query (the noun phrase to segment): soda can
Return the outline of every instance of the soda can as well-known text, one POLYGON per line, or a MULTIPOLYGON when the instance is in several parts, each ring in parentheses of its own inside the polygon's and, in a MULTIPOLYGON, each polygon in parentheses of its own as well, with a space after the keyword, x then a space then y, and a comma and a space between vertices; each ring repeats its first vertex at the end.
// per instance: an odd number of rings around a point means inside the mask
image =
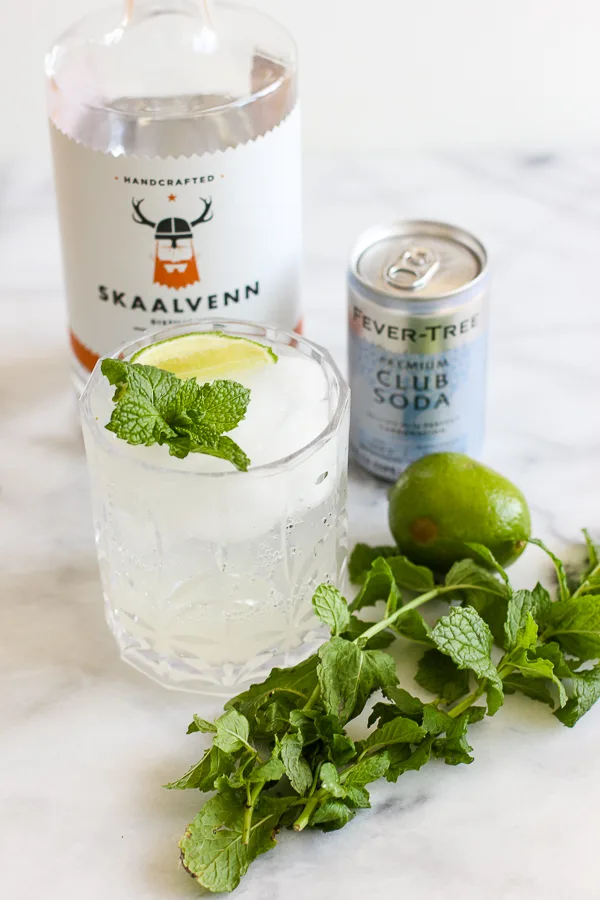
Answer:
POLYGON ((375 475, 393 482, 412 461, 434 452, 451 451, 478 456, 483 440, 486 391, 486 367, 489 297, 487 254, 485 248, 472 234, 455 226, 433 221, 404 221, 368 230, 358 241, 352 253, 349 271, 349 377, 352 395, 350 436, 351 452, 360 465, 375 475))

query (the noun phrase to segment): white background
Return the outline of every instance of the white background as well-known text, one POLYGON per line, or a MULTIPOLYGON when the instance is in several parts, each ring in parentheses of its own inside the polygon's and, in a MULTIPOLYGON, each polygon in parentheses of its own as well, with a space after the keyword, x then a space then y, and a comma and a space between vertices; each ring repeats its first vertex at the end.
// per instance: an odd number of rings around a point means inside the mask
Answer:
MULTIPOLYGON (((305 148, 315 150, 492 147, 531 150, 600 145, 600 4, 593 0, 289 0, 252 0, 251 4, 275 16, 292 30, 300 46, 305 148)), ((56 35, 82 14, 106 5, 106 0, 0 0, 0 78, 3 122, 0 131, 0 157, 25 154, 36 158, 47 153, 43 72, 43 53, 56 35)))

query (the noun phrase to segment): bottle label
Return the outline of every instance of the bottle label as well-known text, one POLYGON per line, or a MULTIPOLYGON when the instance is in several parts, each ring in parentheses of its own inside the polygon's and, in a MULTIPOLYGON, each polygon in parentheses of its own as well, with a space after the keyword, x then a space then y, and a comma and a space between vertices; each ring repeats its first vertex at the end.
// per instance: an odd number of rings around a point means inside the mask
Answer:
POLYGON ((148 329, 206 317, 248 320, 290 329, 299 327, 299 291, 301 240, 301 176, 299 111, 298 107, 271 132, 236 147, 197 156, 173 158, 118 156, 89 149, 51 126, 55 173, 72 344, 78 359, 90 370, 97 359, 148 329))
POLYGON ((394 481, 411 462, 427 454, 445 451, 459 452, 477 456, 482 445, 485 404, 488 306, 486 293, 479 293, 469 301, 450 310, 428 315, 409 315, 403 311, 389 309, 351 293, 349 309, 349 364, 352 399, 350 441, 353 455, 361 465, 379 477, 394 481))

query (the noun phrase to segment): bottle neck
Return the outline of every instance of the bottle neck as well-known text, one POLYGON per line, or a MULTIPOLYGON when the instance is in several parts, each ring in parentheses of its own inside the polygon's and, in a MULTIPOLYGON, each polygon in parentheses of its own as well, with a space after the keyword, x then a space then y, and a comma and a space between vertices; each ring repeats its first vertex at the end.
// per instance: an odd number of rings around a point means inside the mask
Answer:
POLYGON ((182 14, 201 19, 204 25, 209 28, 214 28, 214 0, 125 0, 125 24, 131 24, 154 15, 169 14, 182 14))

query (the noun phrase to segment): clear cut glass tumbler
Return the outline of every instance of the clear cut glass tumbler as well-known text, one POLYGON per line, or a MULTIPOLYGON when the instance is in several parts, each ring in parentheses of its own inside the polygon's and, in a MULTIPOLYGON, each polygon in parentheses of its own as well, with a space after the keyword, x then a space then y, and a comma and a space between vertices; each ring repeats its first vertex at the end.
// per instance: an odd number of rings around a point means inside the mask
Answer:
MULTIPOLYGON (((107 620, 124 660, 167 687, 226 697, 265 677, 272 667, 294 664, 312 652, 324 637, 310 605, 313 592, 322 581, 339 585, 344 574, 347 555, 347 474, 349 390, 328 351, 296 335, 270 327, 238 322, 209 320, 152 332, 121 348, 115 355, 127 359, 149 343, 193 331, 217 331, 258 341, 273 348, 277 355, 310 360, 326 380, 326 424, 319 434, 290 454, 242 473, 219 462, 220 470, 203 471, 196 453, 182 460, 169 457, 166 447, 131 447, 104 428, 110 416, 113 391, 97 365, 80 400, 83 430, 90 474, 96 538, 107 620)), ((305 398, 313 383, 309 377, 294 386, 305 398)), ((269 435, 267 421, 265 440, 277 443, 278 434, 269 435)))

